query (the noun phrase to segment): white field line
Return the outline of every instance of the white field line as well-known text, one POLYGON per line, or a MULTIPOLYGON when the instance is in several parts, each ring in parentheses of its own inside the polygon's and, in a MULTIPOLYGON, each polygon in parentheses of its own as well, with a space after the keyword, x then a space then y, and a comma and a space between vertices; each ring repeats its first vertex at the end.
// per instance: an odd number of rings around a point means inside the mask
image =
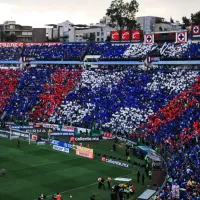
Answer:
MULTIPOLYGON (((83 186, 68 190, 67 190, 59 193, 62 194, 63 194, 74 191, 81 189, 86 188, 90 186, 92 186, 98 183, 99 182, 97 182, 87 185, 83 186)), ((137 174, 135 173, 131 173, 133 174, 129 174, 119 177, 120 178, 121 178, 134 174, 137 174)), ((52 194, 50 195, 48 195, 47 198, 52 196, 52 194)), ((36 200, 38 199, 33 199, 36 200)))

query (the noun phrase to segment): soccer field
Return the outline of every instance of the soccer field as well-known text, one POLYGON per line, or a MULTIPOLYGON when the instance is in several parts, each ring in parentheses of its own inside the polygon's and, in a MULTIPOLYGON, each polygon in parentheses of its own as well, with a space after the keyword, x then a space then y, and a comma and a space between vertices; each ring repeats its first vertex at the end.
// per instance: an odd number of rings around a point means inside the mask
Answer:
MULTIPOLYGON (((48 196, 48 199, 51 199, 52 194, 59 192, 63 195, 63 200, 68 200, 70 195, 73 196, 72 200, 89 200, 91 195, 95 194, 97 200, 110 200, 111 191, 107 190, 107 185, 105 182, 106 190, 99 190, 97 187, 97 178, 102 175, 106 180, 109 175, 111 178, 121 177, 133 178, 133 184, 136 189, 136 193, 129 199, 136 199, 147 187, 149 180, 145 179, 145 187, 140 184, 136 183, 136 179, 137 167, 135 166, 131 168, 124 168, 114 165, 102 162, 100 156, 95 156, 94 160, 76 156, 73 150, 69 154, 57 152, 52 150, 52 146, 48 145, 44 146, 38 146, 35 144, 28 145, 28 143, 24 141, 21 142, 21 147, 17 149, 17 141, 15 140, 10 141, 6 139, 0 138, 0 168, 5 168, 7 171, 6 177, 0 179, 0 200, 36 200, 39 194, 44 194, 48 196)), ((101 141, 103 142, 91 143, 91 147, 97 152, 120 157, 124 156, 124 150, 121 145, 117 146, 117 152, 111 152, 112 146, 112 141, 101 141)))

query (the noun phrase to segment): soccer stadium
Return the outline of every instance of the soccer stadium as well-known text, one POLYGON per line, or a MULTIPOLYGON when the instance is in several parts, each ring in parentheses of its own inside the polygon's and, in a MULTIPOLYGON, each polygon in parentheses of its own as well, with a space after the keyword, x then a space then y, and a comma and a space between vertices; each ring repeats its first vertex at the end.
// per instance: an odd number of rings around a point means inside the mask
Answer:
POLYGON ((114 200, 180 200, 200 200, 200 54, 200 25, 194 24, 186 30, 145 33, 138 29, 115 30, 111 31, 107 41, 97 42, 92 41, 82 42, 0 42, 0 200, 114 200))

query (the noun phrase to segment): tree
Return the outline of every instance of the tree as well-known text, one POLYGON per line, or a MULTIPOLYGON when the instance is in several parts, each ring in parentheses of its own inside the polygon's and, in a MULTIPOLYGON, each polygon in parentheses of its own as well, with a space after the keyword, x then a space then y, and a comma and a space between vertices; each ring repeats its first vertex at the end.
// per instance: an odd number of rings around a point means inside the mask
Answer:
POLYGON ((129 29, 133 29, 136 25, 135 15, 138 11, 138 7, 139 5, 137 2, 137 0, 131 0, 130 3, 126 3, 122 0, 113 0, 111 3, 110 7, 107 10, 107 11, 106 15, 110 17, 111 19, 112 24, 111 25, 112 27, 116 27, 119 26, 121 30, 125 28, 126 27, 129 29))
POLYGON ((190 19, 185 16, 181 18, 183 19, 182 20, 183 24, 187 27, 191 25, 190 19))
POLYGON ((195 14, 191 14, 191 20, 193 25, 200 25, 200 11, 196 12, 195 14))

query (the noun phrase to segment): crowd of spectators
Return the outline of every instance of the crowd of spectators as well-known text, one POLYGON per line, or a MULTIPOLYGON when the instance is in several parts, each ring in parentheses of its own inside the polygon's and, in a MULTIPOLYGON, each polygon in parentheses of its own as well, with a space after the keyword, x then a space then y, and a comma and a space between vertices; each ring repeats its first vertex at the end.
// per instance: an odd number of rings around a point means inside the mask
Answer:
POLYGON ((9 100, 14 92, 17 85, 20 79, 22 72, 19 68, 13 69, 9 68, 5 69, 4 68, 0 68, 0 117, 3 114, 5 107, 8 104, 9 100))
POLYGON ((0 60, 7 61, 18 61, 22 55, 23 49, 23 47, 0 47, 0 60))
POLYGON ((44 91, 44 84, 50 82, 51 76, 51 75, 54 71, 54 67, 42 66, 38 66, 36 67, 27 68, 24 72, 15 90, 15 91, 5 109, 7 112, 7 117, 11 116, 12 117, 17 116, 22 116, 27 117, 29 113, 32 109, 35 104, 37 103, 39 95, 44 91))
POLYGON ((100 60, 105 61, 133 61, 135 60, 140 61, 144 61, 148 56, 159 57, 163 60, 189 60, 187 59, 196 60, 200 60, 200 43, 165 43, 164 45, 158 44, 153 44, 147 45, 143 44, 121 43, 113 43, 107 42, 105 43, 68 43, 49 45, 35 45, 24 47, 0 47, 0 60, 15 60, 15 61, 19 60, 21 56, 34 58, 37 60, 53 60, 82 61, 85 55, 100 55, 100 60))
POLYGON ((158 111, 160 107, 166 104, 170 100, 181 92, 191 86, 198 74, 198 70, 192 70, 160 67, 156 69, 153 69, 147 72, 141 69, 125 67, 113 67, 106 69, 88 69, 84 70, 80 81, 72 92, 67 97, 58 113, 54 113, 51 118, 51 121, 58 122, 61 120, 65 121, 69 121, 76 124, 89 126, 89 123, 96 124, 96 126, 121 132, 128 132, 133 129, 136 130, 140 125, 142 123, 146 121, 150 115, 158 111))
POLYGON ((82 72, 81 68, 77 67, 66 67, 62 66, 55 69, 55 70, 51 77, 50 82, 46 82, 44 85, 44 91, 39 95, 39 99, 34 107, 30 113, 29 120, 41 122, 42 121, 48 121, 48 118, 57 108, 58 110, 61 103, 65 98, 68 93, 72 90, 79 80, 82 72))
POLYGON ((84 56, 86 51, 87 45, 86 43, 71 43, 67 44, 63 43, 65 44, 49 45, 35 45, 26 47, 23 53, 23 56, 27 57, 31 57, 36 59, 37 60, 59 60, 78 61, 83 60, 83 56, 84 56))

